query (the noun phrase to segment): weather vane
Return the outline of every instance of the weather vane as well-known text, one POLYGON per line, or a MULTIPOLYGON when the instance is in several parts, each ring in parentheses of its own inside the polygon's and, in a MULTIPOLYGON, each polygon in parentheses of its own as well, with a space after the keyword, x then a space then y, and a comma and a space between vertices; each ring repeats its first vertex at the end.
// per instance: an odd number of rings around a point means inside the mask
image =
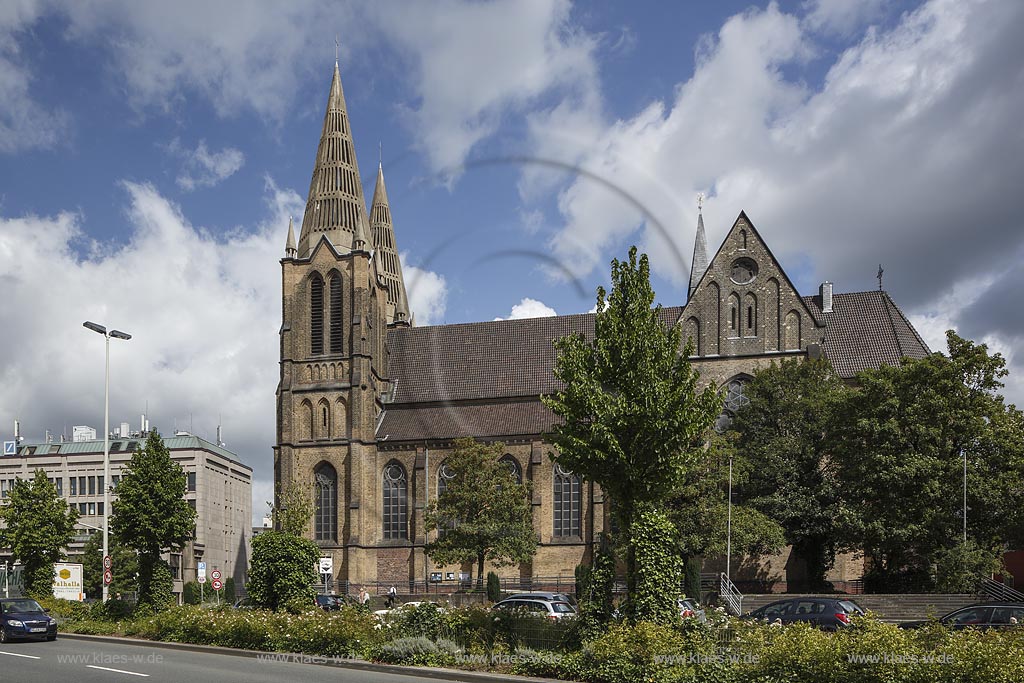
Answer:
POLYGON ((879 291, 882 291, 883 287, 882 285, 883 275, 884 271, 881 264, 879 264, 878 271, 876 277, 879 283, 879 291))
POLYGON ((698 210, 700 213, 702 210, 702 206, 705 194, 702 192, 698 192, 697 196, 698 210))

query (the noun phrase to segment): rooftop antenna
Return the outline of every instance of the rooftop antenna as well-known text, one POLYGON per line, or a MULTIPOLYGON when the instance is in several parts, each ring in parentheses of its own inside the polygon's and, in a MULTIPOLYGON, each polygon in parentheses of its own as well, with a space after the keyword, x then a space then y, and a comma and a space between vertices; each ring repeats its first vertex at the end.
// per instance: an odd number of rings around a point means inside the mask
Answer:
POLYGON ((884 271, 881 264, 879 265, 876 277, 879 283, 879 291, 883 291, 883 275, 884 271))

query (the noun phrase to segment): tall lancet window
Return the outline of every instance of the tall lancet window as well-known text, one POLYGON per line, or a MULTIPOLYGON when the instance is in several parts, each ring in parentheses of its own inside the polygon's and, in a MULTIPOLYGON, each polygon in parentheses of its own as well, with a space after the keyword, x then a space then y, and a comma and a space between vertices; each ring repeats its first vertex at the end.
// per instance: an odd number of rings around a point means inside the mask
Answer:
POLYGON ((331 275, 329 283, 330 299, 330 353, 335 354, 339 354, 343 352, 343 339, 344 331, 342 303, 342 280, 339 274, 335 273, 331 275))
POLYGON ((319 355, 324 353, 324 282, 319 273, 313 273, 310 284, 310 326, 311 354, 319 355))
POLYGON ((553 520, 554 524, 553 533, 554 537, 565 537, 580 536, 581 505, 581 483, 579 477, 563 469, 560 464, 554 463, 554 499, 553 520))
POLYGON ((314 470, 315 500, 315 507, 314 528, 316 541, 337 542, 337 474, 335 468, 328 463, 323 462, 314 470))
POLYGON ((383 478, 383 533, 384 539, 408 539, 408 519, 407 480, 405 470, 398 462, 393 461, 384 467, 383 478))

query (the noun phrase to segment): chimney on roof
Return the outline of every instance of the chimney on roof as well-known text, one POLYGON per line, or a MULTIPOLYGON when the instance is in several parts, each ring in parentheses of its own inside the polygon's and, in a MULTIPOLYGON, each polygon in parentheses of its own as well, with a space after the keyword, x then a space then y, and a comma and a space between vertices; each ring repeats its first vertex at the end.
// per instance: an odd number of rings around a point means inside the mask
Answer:
POLYGON ((819 292, 821 300, 822 313, 831 313, 833 310, 832 302, 833 298, 833 286, 831 282, 825 281, 820 285, 819 292))

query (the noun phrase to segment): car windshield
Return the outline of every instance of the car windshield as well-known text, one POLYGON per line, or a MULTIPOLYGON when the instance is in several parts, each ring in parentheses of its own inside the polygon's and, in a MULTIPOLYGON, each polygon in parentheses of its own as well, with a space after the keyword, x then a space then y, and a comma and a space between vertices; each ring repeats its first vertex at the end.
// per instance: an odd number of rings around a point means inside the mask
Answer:
POLYGON ((0 605, 4 613, 33 613, 37 612, 42 613, 44 609, 34 600, 26 599, 3 601, 0 605))
POLYGON ((563 602, 552 602, 551 605, 554 612, 559 613, 574 613, 575 611, 573 607, 567 603, 563 602))

